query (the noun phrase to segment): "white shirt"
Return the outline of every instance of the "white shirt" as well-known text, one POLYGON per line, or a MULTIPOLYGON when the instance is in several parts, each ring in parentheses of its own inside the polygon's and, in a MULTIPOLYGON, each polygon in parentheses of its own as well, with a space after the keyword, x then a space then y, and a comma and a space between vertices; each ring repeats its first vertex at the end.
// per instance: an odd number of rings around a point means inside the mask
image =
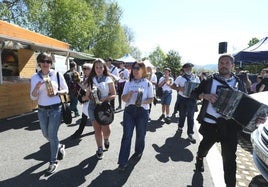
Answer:
MULTIPOLYGON (((172 92, 172 88, 166 84, 165 83, 162 87, 163 92, 164 91, 168 91, 172 92)), ((159 80, 158 86, 163 80, 164 82, 165 78, 165 77, 161 77, 159 80)), ((173 84, 174 80, 172 77, 169 77, 170 81, 171 81, 170 84, 171 86, 173 84)))
MULTIPOLYGON (((186 82, 187 82, 187 79, 186 78, 182 76, 178 76, 175 81, 174 83, 179 86, 182 87, 184 87, 186 82)), ((190 78, 190 81, 196 83, 200 83, 200 81, 199 77, 192 74, 190 78)), ((181 95, 182 97, 189 98, 183 94, 183 91, 179 91, 179 95, 181 95)))
POLYGON ((119 82, 124 82, 129 79, 129 71, 125 68, 121 69, 118 70, 119 76, 120 77, 119 82), (120 75, 121 73, 122 75, 121 77, 120 75))
MULTIPOLYGON (((47 89, 45 83, 43 83, 40 87, 38 91, 38 96, 36 97, 33 96, 32 93, 36 85, 39 81, 41 81, 43 82, 42 74, 40 74, 36 73, 32 76, 31 81, 30 98, 33 100, 38 100, 38 105, 41 105, 46 106, 61 103, 60 97, 57 95, 50 97, 48 95, 47 89)), ((50 70, 49 75, 52 85, 55 94, 58 90, 58 85, 57 76, 57 72, 53 70, 50 70)), ((68 87, 62 73, 59 72, 60 88, 60 90, 64 90, 67 94, 68 92, 68 87)))
POLYGON ((104 98, 108 96, 110 92, 109 85, 109 83, 111 83, 114 81, 110 78, 112 77, 107 76, 105 80, 105 81, 98 83, 96 77, 93 78, 93 84, 99 89, 101 93, 101 97, 100 99, 104 98))
MULTIPOLYGON (((135 91, 134 92, 131 98, 126 102, 125 107, 135 104, 136 98, 137 98, 138 90, 139 88, 143 89, 143 94, 142 101, 147 100, 145 99, 153 98, 154 96, 153 91, 153 87, 151 82, 144 78, 139 81, 131 80, 133 81, 127 81, 125 85, 123 90, 123 94, 121 95, 125 95, 131 91, 135 91)), ((149 104, 142 104, 142 107, 147 110, 149 110, 149 104)))

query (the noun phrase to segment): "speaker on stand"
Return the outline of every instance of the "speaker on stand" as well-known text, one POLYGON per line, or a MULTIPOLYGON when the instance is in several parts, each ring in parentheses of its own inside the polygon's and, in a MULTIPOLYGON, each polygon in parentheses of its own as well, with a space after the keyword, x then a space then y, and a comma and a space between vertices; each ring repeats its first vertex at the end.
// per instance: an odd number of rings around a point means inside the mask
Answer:
POLYGON ((220 42, 219 45, 218 53, 220 54, 227 53, 227 42, 220 42))

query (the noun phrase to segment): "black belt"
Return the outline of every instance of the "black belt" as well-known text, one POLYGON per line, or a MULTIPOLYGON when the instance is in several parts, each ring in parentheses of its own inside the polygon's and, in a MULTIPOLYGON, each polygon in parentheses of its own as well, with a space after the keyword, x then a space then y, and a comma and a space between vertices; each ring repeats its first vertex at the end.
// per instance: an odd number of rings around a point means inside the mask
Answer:
POLYGON ((39 108, 48 109, 54 109, 59 107, 60 105, 61 107, 61 103, 56 104, 44 106, 42 105, 38 105, 39 108))

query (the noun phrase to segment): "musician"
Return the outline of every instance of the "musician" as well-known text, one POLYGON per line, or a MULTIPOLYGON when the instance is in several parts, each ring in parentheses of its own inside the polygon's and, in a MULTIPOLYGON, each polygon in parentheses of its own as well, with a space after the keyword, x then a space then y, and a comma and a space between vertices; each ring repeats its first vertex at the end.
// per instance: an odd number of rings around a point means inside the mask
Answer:
MULTIPOLYGON (((88 107, 89 101, 86 97, 82 96, 81 95, 83 103, 82 104, 82 116, 81 121, 79 125, 79 127, 71 137, 73 139, 75 139, 81 136, 82 133, 88 120, 88 107)), ((87 86, 88 88, 87 81, 87 80, 89 76, 90 72, 92 68, 92 64, 88 63, 84 63, 82 67, 83 72, 84 76, 83 77, 83 81, 78 85, 81 85, 80 89, 84 89, 84 91, 87 86)), ((78 94, 80 94, 81 90, 80 93, 78 90, 78 94)))
POLYGON ((172 76, 171 78, 170 72, 171 74, 171 69, 169 68, 165 68, 163 77, 160 78, 158 85, 160 87, 162 87, 162 94, 161 98, 162 110, 162 114, 159 118, 158 120, 160 120, 164 119, 165 121, 165 123, 170 124, 171 122, 170 109, 170 105, 172 98, 172 90, 171 85, 172 87, 174 80, 172 76))
POLYGON ((38 100, 38 117, 40 125, 41 130, 44 137, 49 141, 50 145, 50 160, 48 169, 47 171, 49 175, 55 172, 58 166, 58 160, 64 159, 65 151, 65 145, 60 144, 58 137, 58 132, 61 122, 62 117, 61 100, 58 94, 63 94, 68 93, 68 87, 62 74, 59 72, 59 84, 57 78, 57 73, 52 68, 52 55, 48 53, 40 53, 37 57, 37 62, 41 70, 33 75, 31 79, 31 89, 30 96, 32 100, 38 100), (43 82, 45 78, 49 82, 47 83, 43 82), (60 87, 60 90, 57 89, 60 87))
POLYGON ((237 135, 239 128, 238 124, 233 120, 227 120, 222 118, 221 114, 217 113, 215 109, 212 105, 217 99, 216 90, 225 87, 231 87, 237 89, 241 91, 246 92, 246 88, 244 83, 235 75, 231 72, 234 66, 234 58, 230 55, 225 54, 220 56, 218 62, 218 73, 214 74, 201 82, 198 88, 197 88, 192 92, 191 97, 203 100, 203 104, 197 119, 201 125, 199 131, 203 136, 203 138, 200 143, 198 149, 196 160, 196 169, 202 172, 204 171, 203 160, 206 156, 208 152, 215 142, 221 142, 221 154, 223 159, 224 179, 227 187, 236 187, 236 154, 238 139, 237 135))
MULTIPOLYGON (((146 67, 147 73, 147 79, 152 83, 154 96, 155 97, 156 92, 155 87, 156 83, 157 85, 157 77, 153 72, 152 67, 148 66, 146 67)), ((152 107, 152 103, 150 103, 149 106, 150 106, 149 109, 150 107, 149 111, 149 115, 150 115, 151 109, 152 107)), ((150 116, 149 117, 149 121, 151 120, 150 117, 150 116)))
POLYGON ((137 159, 141 157, 145 146, 145 142, 146 128, 148 123, 149 111, 149 105, 153 100, 153 87, 151 82, 146 78, 147 76, 145 64, 142 62, 136 62, 132 64, 132 69, 130 75, 130 80, 126 83, 123 91, 122 100, 126 103, 123 116, 123 134, 121 142, 121 146, 119 154, 118 163, 119 165, 118 170, 123 171, 126 169, 131 147, 131 141, 134 129, 136 127, 136 135, 135 152, 132 157, 137 159))
POLYGON ((175 84, 179 86, 175 89, 178 91, 179 103, 179 117, 178 130, 177 130, 180 134, 182 133, 186 117, 187 117, 187 130, 188 140, 193 143, 196 143, 196 141, 194 137, 193 138, 194 130, 193 132, 194 122, 194 114, 197 110, 196 99, 190 97, 184 94, 184 89, 186 82, 199 83, 200 83, 200 81, 199 77, 192 73, 192 68, 194 65, 190 63, 187 63, 182 66, 184 73, 182 76, 180 76, 175 80, 175 84))
POLYGON ((89 85, 86 90, 86 97, 84 97, 89 99, 88 110, 88 114, 94 128, 95 134, 95 138, 96 142, 98 149, 97 147, 96 155, 98 159, 102 159, 103 157, 103 138, 104 140, 104 146, 106 150, 108 150, 110 145, 109 139, 111 131, 110 126, 111 125, 104 125, 99 123, 95 118, 94 113, 94 109, 96 108, 96 104, 95 101, 97 98, 93 98, 90 94, 94 86, 95 87, 100 91, 100 98, 98 98, 101 101, 99 102, 110 101, 116 97, 116 93, 114 83, 110 75, 110 73, 103 59, 97 58, 98 59, 94 60, 92 69, 87 80, 87 84, 89 85))

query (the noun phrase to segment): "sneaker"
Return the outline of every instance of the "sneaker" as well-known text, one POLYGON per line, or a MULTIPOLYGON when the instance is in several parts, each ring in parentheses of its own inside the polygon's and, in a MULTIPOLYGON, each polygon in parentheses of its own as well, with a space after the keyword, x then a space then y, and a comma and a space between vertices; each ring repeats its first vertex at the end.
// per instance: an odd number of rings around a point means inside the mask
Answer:
POLYGON ((63 144, 61 144, 60 149, 59 147, 57 158, 58 160, 62 160, 65 156, 65 145, 63 144))
POLYGON ((170 124, 171 122, 171 121, 170 117, 166 117, 165 119, 165 123, 170 124))
POLYGON ((104 146, 106 150, 108 150, 110 145, 109 140, 105 140, 104 142, 104 146))
POLYGON ((58 163, 57 162, 53 162, 53 164, 51 161, 47 170, 48 173, 51 174, 55 172, 58 166, 58 163))
POLYGON ((120 164, 117 169, 119 169, 117 170, 121 172, 125 171, 128 165, 129 164, 120 164))
POLYGON ((159 118, 158 120, 161 120, 165 118, 165 115, 163 113, 159 118))
POLYGON ((204 172, 204 168, 203 159, 202 157, 196 157, 196 162, 195 167, 196 165, 196 170, 201 171, 199 172, 204 172))
POLYGON ((187 139, 192 143, 195 144, 196 142, 196 140, 194 139, 192 134, 189 134, 187 139))
POLYGON ((96 155, 99 160, 101 160, 103 157, 103 149, 101 147, 97 149, 99 150, 96 151, 96 155))

